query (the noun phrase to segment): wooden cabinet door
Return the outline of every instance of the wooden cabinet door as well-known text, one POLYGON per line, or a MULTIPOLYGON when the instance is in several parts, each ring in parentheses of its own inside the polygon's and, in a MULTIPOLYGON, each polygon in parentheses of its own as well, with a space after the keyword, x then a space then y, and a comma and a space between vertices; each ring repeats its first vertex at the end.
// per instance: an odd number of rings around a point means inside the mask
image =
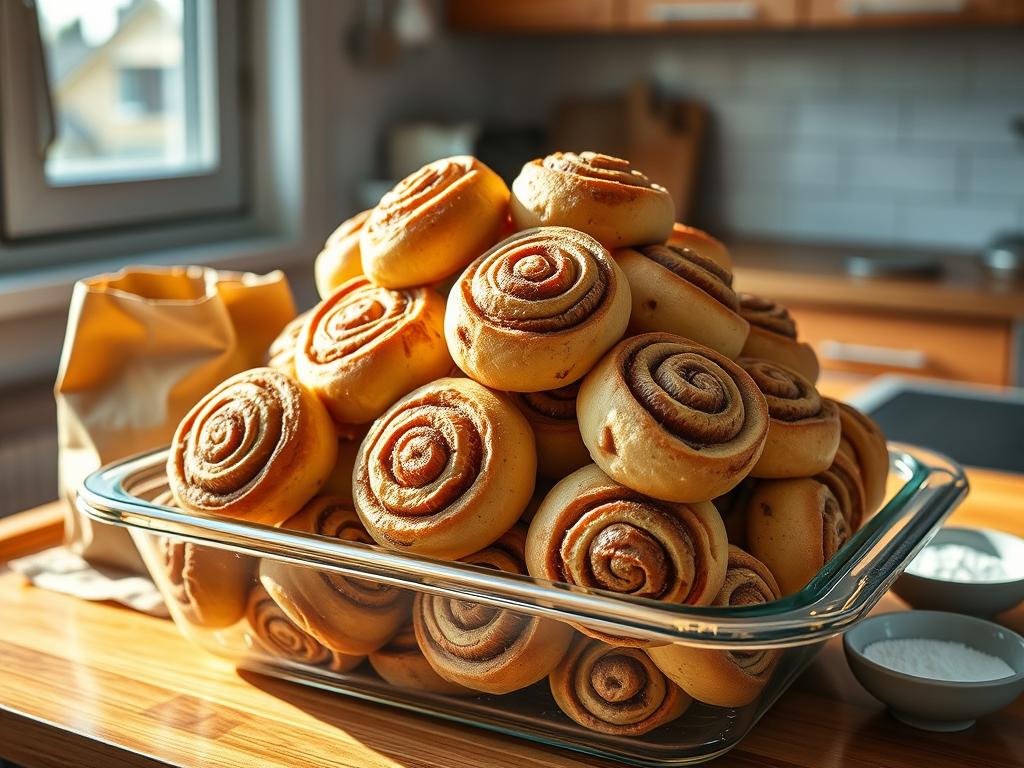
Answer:
POLYGON ((615 24, 616 0, 448 0, 448 18, 450 26, 457 31, 490 32, 552 32, 611 31, 615 24))
POLYGON ((1024 3, 1020 0, 810 0, 809 23, 815 26, 893 26, 923 24, 990 23, 1024 21, 1024 3))
POLYGON ((641 31, 651 31, 696 28, 769 27, 796 26, 799 16, 799 0, 620 0, 624 22, 627 29, 641 31))
POLYGON ((918 317, 895 313, 796 305, 791 302, 788 307, 797 323, 799 338, 814 346, 823 370, 868 377, 884 373, 892 373, 1006 386, 1011 381, 1011 330, 1008 321, 918 317))

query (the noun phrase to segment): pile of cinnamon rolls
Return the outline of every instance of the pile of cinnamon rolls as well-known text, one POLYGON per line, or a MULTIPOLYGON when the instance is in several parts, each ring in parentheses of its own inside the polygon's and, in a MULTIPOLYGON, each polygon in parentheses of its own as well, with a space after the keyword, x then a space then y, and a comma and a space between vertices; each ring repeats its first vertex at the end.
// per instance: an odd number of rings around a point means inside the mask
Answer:
MULTIPOLYGON (((194 407, 176 432, 167 465, 173 502, 183 508, 675 604, 738 606, 769 602, 801 590, 883 500, 888 469, 885 439, 867 417, 817 393, 818 362, 785 308, 767 299, 735 292, 727 248, 704 232, 675 223, 670 195, 625 160, 587 152, 554 154, 526 164, 510 190, 495 173, 471 156, 437 160, 399 183, 378 205, 339 226, 315 261, 321 303, 289 325, 268 351, 267 366, 229 378, 194 407)), ((164 554, 174 597, 191 620, 214 628, 245 622, 254 645, 266 654, 343 673, 364 661, 390 684, 451 695, 504 694, 546 681, 560 710, 585 728, 616 735, 640 735, 682 716, 692 701, 733 708, 755 700, 777 663, 777 651, 733 653, 647 641, 271 561, 256 564, 214 549, 167 543, 164 554)))

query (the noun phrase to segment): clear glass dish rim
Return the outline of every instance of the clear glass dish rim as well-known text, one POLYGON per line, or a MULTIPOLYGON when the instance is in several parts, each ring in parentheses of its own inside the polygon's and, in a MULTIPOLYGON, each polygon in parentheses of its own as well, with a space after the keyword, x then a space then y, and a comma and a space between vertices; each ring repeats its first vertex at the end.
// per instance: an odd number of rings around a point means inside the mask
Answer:
POLYGON ((149 502, 126 491, 126 484, 163 478, 167 448, 116 461, 89 475, 78 492, 77 506, 83 513, 100 522, 172 536, 261 558, 265 557, 396 586, 590 626, 606 632, 657 642, 734 650, 789 647, 815 642, 841 633, 869 611, 967 493, 967 480, 962 467, 940 454, 910 445, 889 443, 890 469, 904 479, 904 485, 850 540, 802 591, 774 603, 743 608, 679 605, 557 583, 456 562, 445 561, 223 517, 191 513, 149 502))

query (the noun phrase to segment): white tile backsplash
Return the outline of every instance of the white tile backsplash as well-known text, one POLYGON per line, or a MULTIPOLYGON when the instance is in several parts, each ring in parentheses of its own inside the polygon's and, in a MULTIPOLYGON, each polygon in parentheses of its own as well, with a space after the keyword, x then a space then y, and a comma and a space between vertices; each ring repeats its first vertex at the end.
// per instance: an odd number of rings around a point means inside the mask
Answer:
POLYGON ((398 119, 445 117, 445 111, 493 122, 543 125, 553 105, 566 96, 610 93, 640 78, 652 79, 669 95, 696 98, 708 104, 711 134, 699 198, 700 222, 736 236, 761 235, 792 239, 896 244, 951 249, 979 249, 999 228, 1024 227, 1024 141, 1011 132, 1011 118, 1024 115, 1024 29, 928 30, 907 31, 568 37, 454 37, 441 40, 439 51, 403 58, 392 72, 370 76, 352 71, 338 79, 339 149, 332 165, 339 170, 340 200, 375 153, 365 144, 398 119), (369 127, 355 129, 344 124, 353 108, 369 118, 369 127))

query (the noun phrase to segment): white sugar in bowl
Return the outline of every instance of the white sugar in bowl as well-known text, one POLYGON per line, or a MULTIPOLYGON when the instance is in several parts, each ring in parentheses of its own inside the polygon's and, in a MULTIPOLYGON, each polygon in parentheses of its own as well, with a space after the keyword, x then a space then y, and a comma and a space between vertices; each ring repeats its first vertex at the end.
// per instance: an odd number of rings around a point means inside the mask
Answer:
POLYGON ((990 617, 1013 608, 1024 601, 1024 539, 1008 533, 986 529, 948 527, 940 530, 892 586, 893 591, 915 608, 950 611, 983 617, 990 617))

